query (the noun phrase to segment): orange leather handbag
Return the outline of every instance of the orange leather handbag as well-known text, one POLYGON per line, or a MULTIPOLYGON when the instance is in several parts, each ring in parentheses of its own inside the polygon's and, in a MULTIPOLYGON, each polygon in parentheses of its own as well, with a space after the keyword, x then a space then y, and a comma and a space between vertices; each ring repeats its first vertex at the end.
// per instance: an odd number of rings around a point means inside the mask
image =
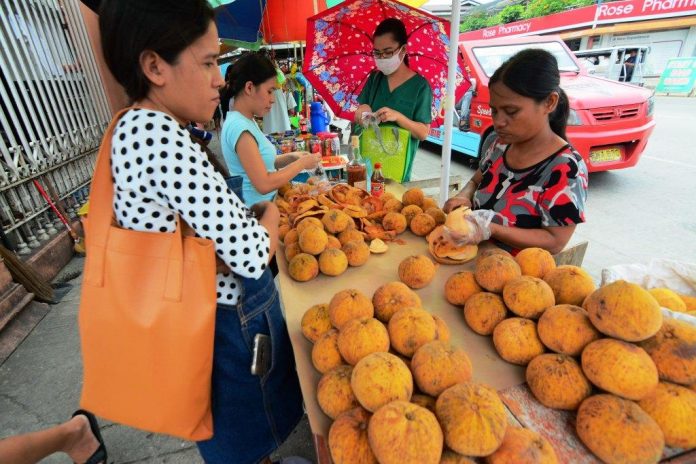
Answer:
POLYGON ((90 189, 90 210, 85 226, 87 252, 79 313, 79 323, 84 369, 81 407, 114 422, 157 433, 161 433, 196 441, 210 438, 213 432, 211 409, 211 380, 216 306, 214 243, 209 240, 182 235, 182 220, 174 233, 156 233, 127 230, 113 224, 113 188, 110 157, 113 131, 124 110, 115 116, 104 135, 90 189))

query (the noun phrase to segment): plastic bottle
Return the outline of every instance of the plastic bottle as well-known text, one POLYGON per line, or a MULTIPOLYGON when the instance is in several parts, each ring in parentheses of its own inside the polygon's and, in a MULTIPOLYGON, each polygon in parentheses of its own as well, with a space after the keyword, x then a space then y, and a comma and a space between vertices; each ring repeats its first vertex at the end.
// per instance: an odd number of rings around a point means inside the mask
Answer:
POLYGON ((380 197, 384 193, 385 179, 382 173, 381 168, 381 163, 375 163, 373 173, 371 179, 371 195, 375 197, 380 197))
POLYGON ((347 172, 348 184, 352 186, 366 190, 366 186, 367 168, 360 155, 359 138, 358 136, 352 136, 351 139, 352 153, 351 160, 346 168, 347 172))

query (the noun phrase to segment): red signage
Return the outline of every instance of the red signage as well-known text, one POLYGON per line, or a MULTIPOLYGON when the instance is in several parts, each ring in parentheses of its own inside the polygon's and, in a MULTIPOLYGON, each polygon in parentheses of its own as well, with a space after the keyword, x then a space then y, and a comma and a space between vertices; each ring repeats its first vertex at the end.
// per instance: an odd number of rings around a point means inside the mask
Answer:
POLYGON ((460 41, 487 39, 507 36, 541 34, 596 25, 607 24, 681 16, 696 15, 696 0, 628 0, 624 1, 605 3, 598 5, 593 5, 542 17, 499 25, 460 34, 460 41))

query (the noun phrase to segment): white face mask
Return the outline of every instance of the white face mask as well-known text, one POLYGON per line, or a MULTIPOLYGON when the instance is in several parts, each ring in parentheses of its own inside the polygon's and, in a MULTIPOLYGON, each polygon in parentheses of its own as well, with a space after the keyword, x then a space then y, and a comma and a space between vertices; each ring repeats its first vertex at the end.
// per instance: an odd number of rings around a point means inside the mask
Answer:
POLYGON ((400 56, 401 51, 403 47, 400 47, 394 54, 391 58, 375 58, 375 61, 377 69, 387 76, 395 72, 399 67, 405 56, 400 56))

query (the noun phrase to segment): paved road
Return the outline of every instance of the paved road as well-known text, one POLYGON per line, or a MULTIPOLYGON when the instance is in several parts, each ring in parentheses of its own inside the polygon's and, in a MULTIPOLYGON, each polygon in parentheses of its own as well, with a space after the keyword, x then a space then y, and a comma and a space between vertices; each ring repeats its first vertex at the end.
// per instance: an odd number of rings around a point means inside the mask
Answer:
MULTIPOLYGON (((583 266, 598 280, 602 268, 623 263, 646 262, 653 258, 664 258, 696 261, 696 151, 696 98, 657 97, 656 112, 656 127, 645 152, 635 168, 590 174, 586 216, 587 222, 577 228, 573 241, 588 240, 589 245, 583 266)), ((427 144, 419 152, 414 163, 414 179, 439 177, 441 160, 438 146, 427 144)), ((460 156, 455 154, 450 174, 460 174, 467 180, 473 173, 460 156)))
MULTIPOLYGON (((661 97, 657 103, 657 126, 647 151, 637 167, 627 170, 591 175, 586 224, 579 227, 575 239, 590 241, 585 267, 598 279, 602 268, 610 265, 643 261, 658 257, 696 261, 696 162, 694 158, 696 141, 696 99, 661 97)), ((12 355, 0 367, 0 437, 35 430, 62 422, 77 407, 81 372, 76 316, 79 299, 79 279, 75 279, 73 289, 56 305, 12 355)), ((103 433, 110 449, 110 463, 170 463, 193 464, 202 462, 192 443, 142 432, 106 422, 103 433)), ((282 456, 297 455, 313 458, 308 424, 304 420, 280 452, 282 456)), ((440 155, 431 147, 421 151, 415 160, 414 178, 439 177, 440 155)), ((452 171, 467 178, 474 172, 460 161, 454 161, 452 171)), ((49 458, 46 463, 67 463, 69 459, 65 455, 49 458)), ((83 259, 75 259, 69 266, 80 269, 83 259)))

